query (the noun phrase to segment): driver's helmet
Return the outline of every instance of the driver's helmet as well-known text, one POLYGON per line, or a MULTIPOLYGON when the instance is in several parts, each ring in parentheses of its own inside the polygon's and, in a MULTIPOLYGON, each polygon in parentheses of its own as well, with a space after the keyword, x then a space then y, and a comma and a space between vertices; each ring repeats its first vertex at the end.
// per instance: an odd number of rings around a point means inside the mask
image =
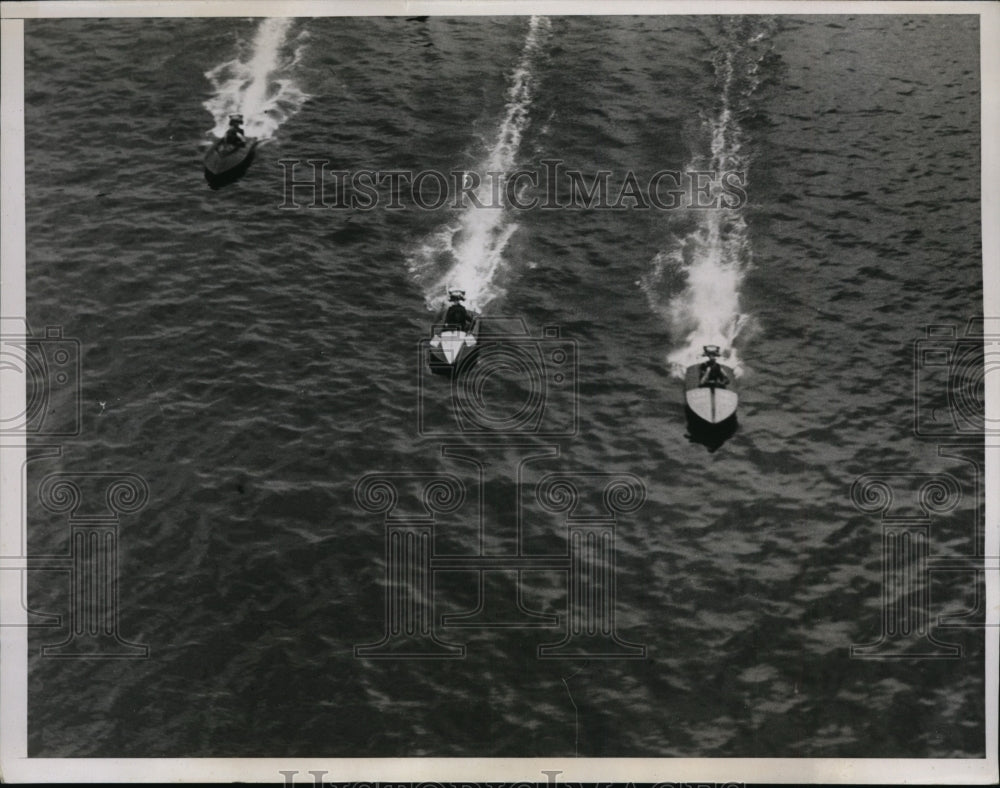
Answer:
POLYGON ((718 356, 720 355, 720 350, 719 346, 713 345, 708 345, 703 348, 705 357, 706 355, 710 360, 714 360, 718 356))
POLYGON ((229 116, 229 122, 231 126, 238 125, 242 124, 244 122, 242 114, 234 114, 229 116))
POLYGON ((464 300, 465 296, 465 291, 461 289, 450 289, 448 292, 449 300, 456 303, 464 300))

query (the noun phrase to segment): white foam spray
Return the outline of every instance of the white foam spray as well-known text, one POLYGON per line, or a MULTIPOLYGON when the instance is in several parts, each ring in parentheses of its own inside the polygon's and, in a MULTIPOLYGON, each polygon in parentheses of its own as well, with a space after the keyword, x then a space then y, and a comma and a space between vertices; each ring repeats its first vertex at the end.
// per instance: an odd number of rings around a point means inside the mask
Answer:
MULTIPOLYGON (((752 251, 742 207, 720 207, 692 212, 696 222, 695 227, 682 236, 673 237, 669 245, 654 258, 651 270, 641 282, 653 309, 663 315, 669 325, 675 346, 667 357, 672 374, 683 379, 686 368, 702 359, 704 345, 719 345, 723 352, 723 358, 739 377, 745 371, 736 348, 747 336, 752 317, 742 311, 741 290, 744 279, 752 264, 752 251)), ((767 20, 748 40, 745 32, 734 24, 729 26, 726 38, 717 53, 716 71, 721 90, 718 112, 705 121, 710 142, 709 156, 697 155, 689 164, 688 171, 709 169, 718 173, 733 172, 746 174, 749 162, 745 153, 736 105, 748 98, 758 84, 757 71, 761 56, 753 47, 768 36, 767 20)))
POLYGON ((446 288, 455 287, 466 290, 466 304, 477 312, 503 293, 502 278, 508 266, 503 254, 508 242, 519 226, 512 219, 504 202, 504 175, 515 169, 523 133, 530 123, 530 110, 536 85, 535 64, 549 37, 551 25, 547 17, 535 16, 531 18, 520 60, 510 76, 504 115, 489 153, 476 169, 481 183, 475 195, 483 207, 478 207, 471 201, 451 223, 433 232, 419 243, 408 259, 409 270, 424 287, 424 296, 429 309, 437 309, 447 301, 446 288), (489 173, 501 173, 499 187, 500 206, 496 205, 496 186, 489 173))
POLYGON ((248 51, 211 69, 205 75, 214 88, 214 94, 203 105, 213 116, 214 126, 208 133, 217 138, 224 134, 228 126, 228 115, 238 113, 244 116, 244 128, 247 135, 264 141, 272 138, 279 127, 296 112, 309 97, 294 82, 294 71, 302 53, 306 36, 304 31, 290 44, 288 40, 293 19, 263 19, 259 24, 248 51))

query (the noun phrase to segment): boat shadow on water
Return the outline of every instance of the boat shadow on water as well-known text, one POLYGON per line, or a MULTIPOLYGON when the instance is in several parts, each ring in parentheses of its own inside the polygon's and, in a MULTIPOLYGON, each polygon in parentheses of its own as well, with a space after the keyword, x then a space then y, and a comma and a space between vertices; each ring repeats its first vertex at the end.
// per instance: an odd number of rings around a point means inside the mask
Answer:
POLYGON ((724 421, 716 423, 709 423, 700 418, 692 412, 690 408, 685 407, 687 422, 687 431, 686 436, 691 443, 695 443, 705 446, 710 453, 714 452, 733 436, 739 427, 738 417, 735 413, 724 421))

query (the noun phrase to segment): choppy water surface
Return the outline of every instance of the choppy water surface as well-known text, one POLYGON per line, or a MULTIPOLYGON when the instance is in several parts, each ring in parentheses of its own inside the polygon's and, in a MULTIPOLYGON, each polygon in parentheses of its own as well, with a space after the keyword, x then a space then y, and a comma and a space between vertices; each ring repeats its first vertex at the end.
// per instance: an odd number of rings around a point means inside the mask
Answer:
MULTIPOLYGON (((37 656, 59 633, 32 634, 29 742, 32 756, 598 756, 981 757, 984 750, 982 637, 973 630, 948 633, 965 651, 962 660, 850 660, 849 645, 878 640, 881 597, 881 522, 851 505, 851 483, 866 472, 951 473, 968 491, 957 510, 932 522, 931 553, 973 552, 974 466, 939 454, 935 442, 914 437, 912 346, 928 324, 961 325, 980 311, 978 26, 975 17, 635 17, 88 21, 31 21, 25 26, 29 320, 36 326, 58 324, 83 343, 83 432, 61 454, 30 465, 29 487, 50 471, 131 471, 149 481, 150 504, 120 524, 120 634, 150 647, 149 660, 55 660, 37 656), (640 660, 537 660, 536 646, 560 640, 560 629, 451 629, 443 639, 468 646, 465 660, 356 660, 354 646, 379 641, 383 630, 384 527, 380 516, 359 509, 352 489, 367 472, 452 472, 467 484, 468 501, 436 525, 436 552, 459 556, 479 551, 477 468, 442 454, 441 443, 472 444, 472 438, 420 436, 418 346, 448 285, 462 286, 483 314, 521 318, 536 338, 550 325, 577 351, 577 434, 549 439, 526 435, 494 439, 482 520, 510 530, 519 458, 550 445, 560 450, 523 468, 525 553, 565 551, 564 521, 535 504, 532 489, 549 472, 629 473, 645 484, 647 503, 616 525, 617 634, 647 651, 640 660), (746 173, 747 203, 716 210, 415 210, 282 209, 282 159, 328 159, 330 169, 508 171, 559 158, 570 169, 646 179, 659 170, 725 169, 746 173), (677 374, 711 341, 725 346, 743 387, 739 431, 714 452, 688 438, 677 374), (248 132, 263 140, 247 176, 215 192, 203 180, 199 161, 231 111, 246 114, 248 132)), ((539 613, 564 614, 567 591, 558 571, 524 572, 524 604, 539 613)), ((474 574, 438 572, 437 613, 458 613, 476 607, 474 574)), ((32 550, 65 552, 67 524, 30 503, 32 550)), ((37 573, 30 591, 34 609, 59 610, 66 594, 60 574, 37 573)), ((935 587, 935 604, 951 614, 972 606, 972 586, 952 580, 935 587)), ((438 378, 423 389, 431 425, 450 392, 438 378)), ((518 402, 516 379, 485 394, 518 402)))

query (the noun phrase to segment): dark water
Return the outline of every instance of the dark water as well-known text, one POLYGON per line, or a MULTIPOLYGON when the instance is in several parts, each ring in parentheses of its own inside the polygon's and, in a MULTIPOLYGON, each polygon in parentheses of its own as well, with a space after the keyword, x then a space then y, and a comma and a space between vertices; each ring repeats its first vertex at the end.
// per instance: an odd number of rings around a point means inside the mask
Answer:
MULTIPOLYGON (((520 18, 302 19, 261 31, 258 20, 32 21, 26 24, 27 285, 30 323, 61 326, 83 346, 82 431, 61 454, 29 464, 31 552, 65 553, 68 525, 36 504, 33 489, 51 471, 134 472, 149 483, 149 505, 120 521, 120 634, 150 649, 148 660, 56 660, 38 654, 66 632, 32 631, 28 741, 32 756, 598 756, 983 757, 984 742, 982 631, 950 630, 945 640, 963 646, 961 660, 851 660, 849 646, 878 640, 882 587, 881 521, 851 504, 851 484, 863 473, 951 473, 966 493, 956 510, 931 519, 931 554, 975 552, 976 476, 972 463, 939 455, 937 442, 913 436, 913 344, 930 324, 963 325, 981 311, 978 26, 974 16, 721 18, 703 17, 520 18), (537 505, 533 490, 547 472, 634 474, 646 486, 646 504, 616 525, 617 635, 646 649, 643 660, 537 660, 536 646, 561 640, 563 628, 442 629, 441 639, 468 647, 464 660, 356 660, 353 647, 381 639, 385 593, 384 522, 355 503, 354 485, 369 472, 452 472, 467 485, 467 503, 437 520, 435 552, 459 557, 478 552, 476 466, 442 455, 442 443, 471 446, 472 437, 420 435, 420 401, 432 424, 447 424, 448 381, 425 382, 417 351, 444 278, 466 276, 487 314, 520 317, 536 339, 550 325, 576 350, 578 396, 558 400, 580 420, 575 435, 495 437, 481 513, 489 541, 511 533, 519 461, 529 453, 559 447, 522 468, 524 553, 564 553, 565 522, 537 505), (638 173, 720 166, 747 172, 748 205, 728 211, 574 210, 464 215, 462 211, 283 209, 281 159, 326 159, 332 169, 478 169, 497 156, 508 169, 558 157, 571 169, 638 173), (741 368, 740 428, 715 452, 689 439, 674 363, 713 329, 734 346, 741 368), (266 139, 244 180, 216 192, 206 186, 199 167, 213 125, 253 101, 245 85, 263 67, 265 93, 247 130, 266 139), (719 288, 698 292, 696 271, 707 270, 719 288)), ((520 576, 525 605, 543 613, 566 613, 565 577, 540 569, 520 576)), ((475 574, 437 572, 436 616, 476 607, 475 574)), ((935 616, 972 607, 975 587, 965 573, 934 583, 935 616)), ((36 572, 29 597, 34 610, 57 613, 67 607, 65 576, 36 572)), ((514 413, 524 384, 513 378, 486 392, 514 413)))

